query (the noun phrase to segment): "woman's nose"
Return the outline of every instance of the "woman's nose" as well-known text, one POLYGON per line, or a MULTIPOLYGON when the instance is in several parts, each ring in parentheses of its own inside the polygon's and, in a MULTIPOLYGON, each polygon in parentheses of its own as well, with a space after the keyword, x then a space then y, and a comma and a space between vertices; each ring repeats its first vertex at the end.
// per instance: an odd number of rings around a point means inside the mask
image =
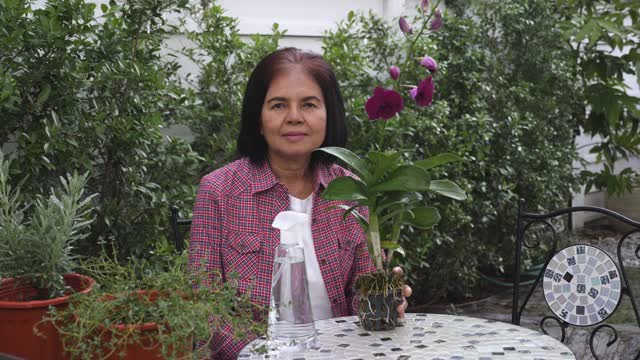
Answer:
POLYGON ((292 106, 289 111, 288 111, 286 120, 290 123, 299 123, 304 121, 302 114, 298 107, 292 106))

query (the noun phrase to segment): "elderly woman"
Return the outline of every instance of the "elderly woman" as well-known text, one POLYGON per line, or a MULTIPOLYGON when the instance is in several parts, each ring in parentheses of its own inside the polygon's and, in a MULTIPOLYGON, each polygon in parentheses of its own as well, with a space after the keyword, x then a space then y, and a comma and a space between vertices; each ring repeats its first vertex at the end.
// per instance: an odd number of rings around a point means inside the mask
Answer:
MULTIPOLYGON (((269 302, 274 250, 280 239, 279 231, 271 226, 276 215, 283 211, 290 210, 307 213, 312 220, 306 232, 305 247, 311 305, 315 320, 356 314, 354 284, 357 276, 376 271, 368 253, 364 232, 355 220, 342 221, 342 210, 331 207, 338 202, 321 199, 320 195, 329 182, 338 176, 353 176, 350 172, 332 163, 332 159, 314 150, 326 146, 345 146, 347 139, 344 106, 334 71, 320 56, 290 47, 273 52, 261 60, 251 75, 244 96, 237 148, 240 159, 205 176, 200 184, 193 213, 189 254, 190 264, 198 264, 203 260, 211 281, 226 281, 229 273, 238 272, 238 290, 242 293, 251 290, 250 297, 257 304, 268 306, 269 302)), ((218 329, 211 345, 214 358, 235 358, 246 343, 232 341, 229 329, 218 329)), ((398 308, 402 314, 407 305, 405 301, 398 308)))

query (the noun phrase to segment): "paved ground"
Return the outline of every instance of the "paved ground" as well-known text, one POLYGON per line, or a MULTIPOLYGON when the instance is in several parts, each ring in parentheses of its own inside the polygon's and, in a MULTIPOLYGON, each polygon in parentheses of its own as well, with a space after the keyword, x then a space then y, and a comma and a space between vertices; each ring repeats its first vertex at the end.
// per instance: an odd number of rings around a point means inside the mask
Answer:
MULTIPOLYGON (((601 359, 634 359, 640 351, 640 330, 632 310, 631 302, 628 296, 623 296, 623 300, 613 316, 608 319, 606 323, 616 328, 620 338, 609 347, 606 343, 611 339, 606 329, 601 330, 596 338, 595 347, 597 353, 601 359)), ((505 288, 489 298, 472 303, 455 306, 454 305, 428 308, 426 312, 452 313, 462 315, 492 319, 500 321, 511 322, 511 315, 512 289, 505 288)), ((596 229, 579 231, 563 238, 562 243, 589 243, 609 253, 613 258, 617 260, 616 252, 617 240, 621 235, 608 230, 596 229)), ((640 305, 640 259, 634 255, 635 249, 640 246, 640 234, 634 234, 631 239, 626 240, 623 249, 623 257, 625 266, 637 304, 640 305)), ((571 326, 567 331, 567 338, 565 342, 576 355, 576 359, 594 359, 591 355, 589 348, 589 338, 593 327, 580 328, 571 326)), ((539 322, 542 317, 552 314, 543 298, 541 288, 536 290, 523 315, 522 325, 532 329, 539 330, 539 322)), ((549 334, 560 340, 560 329, 551 327, 549 334)), ((520 294, 525 294, 528 288, 523 287, 520 294)))

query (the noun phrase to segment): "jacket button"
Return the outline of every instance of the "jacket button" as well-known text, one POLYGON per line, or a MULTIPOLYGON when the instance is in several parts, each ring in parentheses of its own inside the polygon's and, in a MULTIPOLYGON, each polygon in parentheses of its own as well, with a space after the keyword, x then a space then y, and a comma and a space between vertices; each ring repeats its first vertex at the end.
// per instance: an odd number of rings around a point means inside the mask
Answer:
POLYGON ((323 259, 320 260, 320 264, 322 265, 326 265, 327 261, 324 257, 323 259))
POLYGON ((338 299, 334 297, 332 300, 333 304, 336 304, 338 301, 338 299))

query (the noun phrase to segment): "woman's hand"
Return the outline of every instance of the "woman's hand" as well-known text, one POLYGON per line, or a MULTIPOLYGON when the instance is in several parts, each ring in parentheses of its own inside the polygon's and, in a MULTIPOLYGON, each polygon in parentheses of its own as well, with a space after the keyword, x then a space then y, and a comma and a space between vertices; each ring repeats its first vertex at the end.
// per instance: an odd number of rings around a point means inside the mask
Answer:
MULTIPOLYGON (((403 295, 402 302, 398 306, 397 310, 399 315, 399 318, 403 319, 405 315, 405 311, 408 305, 406 298, 410 297, 412 293, 412 290, 410 286, 406 285, 405 284, 403 291, 403 295)), ((401 277, 405 274, 402 268, 398 266, 397 266, 392 269, 393 273, 398 276, 401 277)))

